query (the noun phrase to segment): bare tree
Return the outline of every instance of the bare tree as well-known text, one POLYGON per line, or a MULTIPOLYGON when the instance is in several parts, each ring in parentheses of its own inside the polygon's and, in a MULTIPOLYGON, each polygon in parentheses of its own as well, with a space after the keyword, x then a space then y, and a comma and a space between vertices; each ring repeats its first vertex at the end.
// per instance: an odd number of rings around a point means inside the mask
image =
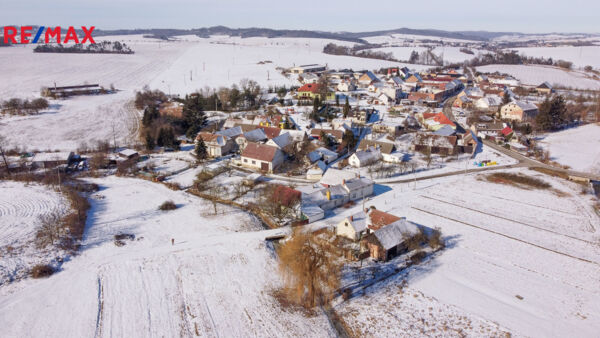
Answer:
POLYGON ((45 247, 49 245, 54 245, 60 238, 62 231, 61 212, 58 210, 54 210, 49 213, 39 217, 39 221, 41 225, 36 234, 36 242, 37 246, 41 248, 45 247))
POLYGON ((0 135, 0 157, 1 155, 5 166, 6 173, 10 175, 10 170, 8 162, 6 157, 6 153, 9 146, 9 142, 5 136, 4 135, 0 135))
POLYGON ((279 247, 280 271, 284 278, 286 285, 286 296, 292 301, 307 308, 311 308, 315 306, 328 304, 334 296, 335 290, 339 289, 342 265, 335 247, 329 243, 331 234, 316 235, 312 233, 308 233, 299 228, 295 228, 290 238, 279 247))

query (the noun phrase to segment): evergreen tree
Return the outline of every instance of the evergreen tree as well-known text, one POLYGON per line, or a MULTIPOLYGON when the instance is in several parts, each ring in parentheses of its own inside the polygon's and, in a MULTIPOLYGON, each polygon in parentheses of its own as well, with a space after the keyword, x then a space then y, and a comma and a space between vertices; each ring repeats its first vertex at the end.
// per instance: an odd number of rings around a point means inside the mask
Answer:
POLYGON ((340 105, 339 96, 337 95, 335 96, 336 100, 336 107, 339 107, 340 105))
POLYGON ((207 151, 206 146, 202 138, 200 137, 199 137, 196 143, 195 148, 196 157, 198 160, 202 160, 206 159, 207 155, 207 151))
POLYGON ((189 139, 193 139, 206 123, 206 117, 203 108, 204 102, 204 98, 199 94, 192 97, 186 98, 183 110, 184 126, 186 130, 186 135, 189 139))
POLYGON ((283 128, 284 129, 292 129, 289 119, 289 117, 285 117, 283 128))
POLYGON ((313 102, 313 113, 312 111, 311 118, 316 122, 320 122, 319 115, 319 108, 320 106, 319 101, 319 97, 317 96, 315 96, 313 102))
POLYGON ((558 129, 563 126, 566 121, 566 115, 567 111, 566 104, 563 97, 561 95, 557 95, 551 100, 550 105, 550 113, 552 124, 552 129, 554 130, 558 129))
POLYGON ((147 131, 145 137, 146 149, 151 151, 152 150, 155 148, 156 144, 155 145, 155 140, 150 131, 147 131))
POLYGON ((509 94, 507 93, 509 92, 505 92, 503 98, 502 105, 503 105, 507 104, 511 102, 511 98, 509 94))
POLYGON ((540 106, 538 110, 538 114, 536 117, 536 128, 539 130, 548 130, 552 127, 552 123, 550 115, 550 106, 551 106, 550 102, 548 98, 546 98, 542 103, 540 106))
POLYGON ((343 114, 344 118, 347 118, 350 111, 350 107, 348 97, 346 96, 345 104, 344 105, 343 110, 343 114))
POLYGON ((144 109, 142 121, 143 126, 147 127, 151 124, 153 120, 159 117, 159 113, 156 107, 154 106, 149 106, 144 109))
POLYGON ((350 130, 346 130, 343 135, 342 141, 345 147, 349 149, 347 150, 353 149, 356 145, 356 139, 354 133, 350 130))
POLYGON ((552 100, 546 98, 542 104, 540 105, 538 114, 536 117, 536 126, 538 130, 556 130, 560 128, 566 121, 566 115, 567 111, 566 104, 563 97, 559 95, 552 98, 552 100))

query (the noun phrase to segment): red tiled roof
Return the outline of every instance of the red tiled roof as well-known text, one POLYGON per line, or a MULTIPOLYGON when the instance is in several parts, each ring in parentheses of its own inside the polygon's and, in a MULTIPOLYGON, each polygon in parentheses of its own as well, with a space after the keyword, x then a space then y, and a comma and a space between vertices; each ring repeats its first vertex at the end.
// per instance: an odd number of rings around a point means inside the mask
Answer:
POLYGON ((279 151, 277 147, 257 143, 249 142, 246 147, 242 152, 241 156, 266 162, 271 162, 275 156, 276 152, 279 151))
POLYGON ((272 139, 280 135, 281 129, 274 127, 258 127, 264 131, 268 139, 272 139))
POLYGON ((343 133, 341 130, 325 129, 320 129, 316 128, 311 130, 311 136, 315 137, 320 138, 322 132, 326 134, 329 134, 333 136, 337 140, 341 140, 343 137, 343 133))
POLYGON ((505 128, 501 130, 501 133, 505 136, 507 136, 513 132, 513 130, 509 127, 508 126, 506 127, 505 128))
POLYGON ((201 137, 204 142, 211 142, 216 141, 219 135, 214 134, 206 132, 199 132, 197 135, 196 140, 199 140, 201 137))
POLYGON ((314 83, 310 83, 304 85, 298 89, 298 92, 308 92, 317 93, 319 89, 319 84, 314 83))
POLYGON ((434 117, 434 121, 439 122, 437 123, 453 126, 455 126, 455 124, 450 120, 441 112, 434 117))
POLYGON ((402 218, 396 216, 379 210, 374 209, 369 213, 369 217, 372 223, 368 226, 373 230, 377 230, 385 226, 397 221, 402 218))

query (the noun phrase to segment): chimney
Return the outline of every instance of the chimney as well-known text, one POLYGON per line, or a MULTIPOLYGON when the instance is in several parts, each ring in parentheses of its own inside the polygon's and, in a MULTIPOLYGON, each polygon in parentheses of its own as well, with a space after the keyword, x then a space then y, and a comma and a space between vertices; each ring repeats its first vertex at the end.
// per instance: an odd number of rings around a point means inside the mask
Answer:
POLYGON ((352 223, 353 219, 353 215, 350 216, 350 220, 352 223))
POLYGON ((344 185, 346 184, 346 180, 344 178, 342 181, 343 186, 344 185))

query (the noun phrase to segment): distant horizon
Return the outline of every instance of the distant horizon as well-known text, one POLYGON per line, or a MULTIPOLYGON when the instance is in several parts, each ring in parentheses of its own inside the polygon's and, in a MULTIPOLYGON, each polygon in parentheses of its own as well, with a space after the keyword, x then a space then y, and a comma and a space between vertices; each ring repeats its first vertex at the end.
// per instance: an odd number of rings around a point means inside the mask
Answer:
POLYGON ((250 3, 237 0, 107 0, 97 3, 83 3, 77 0, 63 0, 56 2, 31 0, 26 2, 13 2, 4 6, 0 14, 0 25, 15 24, 19 25, 30 24, 50 26, 94 26, 103 30, 132 29, 190 29, 222 25, 227 27, 256 28, 278 27, 270 29, 303 30, 333 32, 361 32, 387 30, 403 27, 414 29, 431 29, 458 32, 463 31, 516 32, 524 34, 600 34, 596 16, 600 11, 600 2, 591 2, 584 0, 574 0, 543 5, 536 1, 518 0, 506 0, 497 4, 483 4, 477 0, 464 0, 457 4, 441 0, 405 3, 394 0, 380 0, 370 6, 356 0, 334 1, 304 0, 301 7, 296 3, 271 0, 257 0, 250 3))

